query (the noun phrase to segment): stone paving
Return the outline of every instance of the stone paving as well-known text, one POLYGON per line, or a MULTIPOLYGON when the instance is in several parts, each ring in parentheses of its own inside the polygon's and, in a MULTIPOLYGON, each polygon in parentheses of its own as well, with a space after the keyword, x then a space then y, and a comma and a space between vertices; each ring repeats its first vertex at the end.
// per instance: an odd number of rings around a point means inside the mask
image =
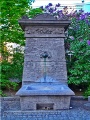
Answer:
POLYGON ((49 111, 51 110, 47 111, 42 110, 34 111, 6 111, 4 112, 4 116, 0 119, 3 120, 90 120, 90 111, 84 109, 79 107, 77 108, 78 107, 67 110, 63 110, 51 111, 53 110, 49 111))
POLYGON ((87 110, 87 107, 84 105, 89 104, 89 101, 87 99, 83 99, 83 98, 84 97, 80 96, 75 97, 77 96, 73 97, 72 97, 70 106, 72 107, 71 109, 67 110, 43 110, 27 111, 21 111, 20 104, 20 99, 15 97, 11 98, 10 97, 2 98, 1 101, 2 101, 1 104, 2 102, 1 107, 2 111, 1 112, 1 116, 2 116, 0 120, 90 120, 90 110, 89 106, 87 110))

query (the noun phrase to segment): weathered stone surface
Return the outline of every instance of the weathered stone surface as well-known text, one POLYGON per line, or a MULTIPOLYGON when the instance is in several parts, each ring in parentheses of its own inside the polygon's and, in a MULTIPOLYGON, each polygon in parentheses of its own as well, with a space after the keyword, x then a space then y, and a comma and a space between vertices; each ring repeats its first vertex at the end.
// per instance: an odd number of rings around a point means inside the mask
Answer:
POLYGON ((46 26, 51 27, 49 26, 54 26, 55 28, 55 26, 59 27, 60 26, 66 30, 68 27, 71 21, 67 19, 69 18, 68 17, 63 15, 60 19, 57 19, 51 15, 47 13, 42 14, 38 15, 32 19, 28 19, 27 15, 26 17, 25 15, 21 20, 20 18, 19 23, 23 30, 25 31, 25 28, 29 26, 33 26, 33 27, 37 26, 41 27, 39 26, 44 26, 45 27, 46 26), (46 17, 47 16, 49 17, 46 17))
POLYGON ((67 110, 54 110, 56 111, 49 110, 45 111, 45 110, 29 111, 5 111, 4 113, 4 117, 3 115, 2 120, 90 120, 90 111, 88 111, 84 109, 80 108, 75 108, 77 109, 67 110))
POLYGON ((46 61, 46 71, 48 76, 51 76, 61 82, 65 82, 66 84, 67 78, 66 65, 65 58, 64 43, 64 39, 62 38, 39 38, 41 39, 37 38, 29 38, 26 40, 25 57, 24 67, 23 78, 23 82, 26 81, 35 81, 41 77, 43 76, 44 68, 44 61, 40 56, 45 52, 43 51, 47 51, 47 53, 51 56, 50 59, 46 59, 47 63, 46 61))
POLYGON ((51 56, 49 60, 48 58, 45 60, 50 61, 65 61, 65 56, 64 43, 64 39, 62 38, 31 38, 31 39, 30 38, 26 39, 25 56, 25 61, 42 61, 42 59, 40 57, 42 53, 43 55, 44 51, 48 51, 46 52, 51 56))
POLYGON ((65 31, 64 28, 54 27, 50 27, 52 26, 48 27, 50 26, 42 26, 38 27, 26 27, 25 30, 25 37, 30 37, 28 38, 37 37, 41 38, 43 37, 54 38, 52 37, 56 38, 54 37, 58 38, 56 37, 60 38, 64 38, 65 37, 64 32, 65 31))
MULTIPOLYGON (((36 81, 42 77, 43 77, 44 73, 44 63, 42 62, 34 62, 26 61, 25 64, 23 76, 23 81, 22 82, 28 81, 28 82, 32 81, 30 82, 35 82, 36 81)), ((66 85, 67 80, 66 65, 66 63, 64 62, 46 62, 46 72, 47 76, 50 76, 55 79, 59 82, 61 83, 65 83, 66 85)))
POLYGON ((37 104, 42 104, 49 103, 47 104, 51 103, 54 104, 53 107, 54 110, 63 109, 69 109, 70 105, 69 107, 70 103, 70 96, 47 96, 43 95, 45 96, 35 96, 25 97, 21 97, 21 110, 33 110, 31 109, 36 110, 37 108, 37 106, 36 108, 37 104))
POLYGON ((2 97, 1 99, 0 97, 1 101, 1 111, 8 110, 20 110, 21 109, 20 106, 20 98, 18 97, 2 97))
POLYGON ((29 26, 30 27, 26 27, 25 30, 25 34, 41 34, 39 35, 44 34, 55 34, 53 35, 58 34, 64 34, 64 28, 56 27, 52 27, 50 26, 51 27, 47 26, 42 27, 44 26, 36 27, 38 26, 33 27, 29 26))

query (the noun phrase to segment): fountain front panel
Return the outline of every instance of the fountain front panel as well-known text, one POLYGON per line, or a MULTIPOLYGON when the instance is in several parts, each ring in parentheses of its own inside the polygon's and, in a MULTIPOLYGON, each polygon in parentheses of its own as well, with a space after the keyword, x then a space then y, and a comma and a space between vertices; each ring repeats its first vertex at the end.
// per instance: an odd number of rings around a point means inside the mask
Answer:
POLYGON ((65 54, 64 43, 65 33, 64 33, 70 23, 71 22, 65 18, 67 17, 65 17, 60 20, 58 20, 51 15, 45 13, 39 15, 32 19, 26 18, 28 19, 23 19, 19 20, 19 23, 24 31, 25 31, 26 42, 25 51, 24 68, 23 73, 22 86, 18 92, 15 94, 20 96, 21 109, 24 110, 30 110, 43 109, 47 110, 52 109, 69 109, 71 96, 75 93, 68 87, 67 82, 67 74, 66 65, 65 54))

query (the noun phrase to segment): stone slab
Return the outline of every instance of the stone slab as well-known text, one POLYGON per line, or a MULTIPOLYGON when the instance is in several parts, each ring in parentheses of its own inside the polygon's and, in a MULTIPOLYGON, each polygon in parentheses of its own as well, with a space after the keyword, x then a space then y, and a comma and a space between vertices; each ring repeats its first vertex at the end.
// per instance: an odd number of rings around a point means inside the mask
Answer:
POLYGON ((90 102, 90 96, 88 96, 88 102, 90 102))
POLYGON ((90 120, 90 111, 84 110, 86 109, 78 108, 77 106, 77 108, 70 110, 52 110, 54 111, 50 110, 46 110, 48 111, 44 110, 30 111, 5 111, 3 116, 2 119, 3 120, 90 120))
POLYGON ((33 37, 44 38, 42 37, 47 38, 47 37, 50 38, 58 38, 56 37, 61 38, 65 38, 64 29, 63 27, 47 26, 38 26, 40 27, 34 26, 35 27, 30 26, 28 27, 26 27, 25 30, 25 37, 28 38, 35 38, 33 37))
POLYGON ((30 38, 32 39, 28 38, 26 40, 25 55, 25 61, 41 61, 44 59, 41 59, 41 55, 46 51, 49 55, 50 56, 49 60, 47 57, 46 61, 60 61, 58 62, 66 61, 65 58, 64 42, 64 39, 60 38, 30 38))
MULTIPOLYGON (((44 62, 34 62, 26 61, 24 64, 23 77, 23 81, 22 79, 23 84, 26 82, 38 82, 36 81, 44 76, 44 62)), ((61 83, 65 83, 66 85, 67 81, 67 77, 66 66, 66 62, 46 62, 46 74, 47 76, 51 76, 52 78, 57 80, 56 83, 57 81, 61 83)))
POLYGON ((14 97, 2 97, 0 98, 1 100, 1 111, 8 110, 20 110, 21 109, 20 104, 20 97, 16 97, 18 96, 14 97))

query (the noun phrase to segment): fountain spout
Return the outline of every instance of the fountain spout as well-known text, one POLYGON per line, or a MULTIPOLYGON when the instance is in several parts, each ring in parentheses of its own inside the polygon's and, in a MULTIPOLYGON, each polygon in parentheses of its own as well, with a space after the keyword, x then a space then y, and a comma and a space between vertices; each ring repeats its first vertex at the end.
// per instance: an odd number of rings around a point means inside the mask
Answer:
POLYGON ((44 59, 48 58, 52 58, 51 57, 46 51, 44 53, 40 55, 40 58, 44 58, 44 59))
POLYGON ((41 56, 39 57, 44 59, 44 72, 43 76, 44 78, 44 82, 46 82, 46 60, 47 58, 51 58, 51 56, 45 51, 44 53, 40 55, 41 56))

